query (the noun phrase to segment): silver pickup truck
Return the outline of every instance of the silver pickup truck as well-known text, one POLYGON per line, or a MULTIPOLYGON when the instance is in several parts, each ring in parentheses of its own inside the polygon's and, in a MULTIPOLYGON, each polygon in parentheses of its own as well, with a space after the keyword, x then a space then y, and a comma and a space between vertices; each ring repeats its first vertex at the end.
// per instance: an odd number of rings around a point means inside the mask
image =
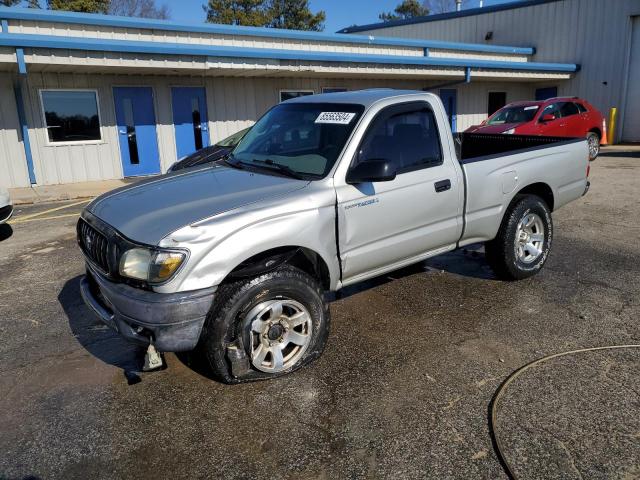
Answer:
POLYGON ((439 98, 431 93, 380 89, 309 96, 280 103, 265 114, 227 157, 212 166, 189 169, 146 180, 100 196, 85 208, 77 227, 78 242, 86 258, 86 274, 80 285, 85 303, 106 323, 125 337, 148 347, 147 361, 157 365, 157 352, 198 350, 215 377, 229 384, 277 376, 296 370, 320 355, 327 340, 330 317, 325 293, 472 243, 485 242, 486 259, 500 279, 518 280, 536 274, 548 259, 553 233, 551 212, 587 193, 589 151, 585 139, 576 139, 451 133, 447 116, 439 98))

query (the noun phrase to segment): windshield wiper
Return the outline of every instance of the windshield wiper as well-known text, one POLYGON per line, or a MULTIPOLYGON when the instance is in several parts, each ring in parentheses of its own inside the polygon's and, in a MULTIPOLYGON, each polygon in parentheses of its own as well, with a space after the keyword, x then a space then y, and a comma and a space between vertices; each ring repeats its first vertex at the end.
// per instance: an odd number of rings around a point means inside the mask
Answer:
POLYGON ((231 161, 232 157, 233 159, 233 155, 234 154, 230 153, 219 159, 225 164, 233 168, 240 169, 244 170, 245 168, 240 161, 231 161))
POLYGON ((256 164, 270 168, 272 167, 282 173, 292 178, 301 180, 305 180, 304 176, 287 166, 277 163, 270 159, 263 160, 257 159, 252 159, 251 163, 256 164))

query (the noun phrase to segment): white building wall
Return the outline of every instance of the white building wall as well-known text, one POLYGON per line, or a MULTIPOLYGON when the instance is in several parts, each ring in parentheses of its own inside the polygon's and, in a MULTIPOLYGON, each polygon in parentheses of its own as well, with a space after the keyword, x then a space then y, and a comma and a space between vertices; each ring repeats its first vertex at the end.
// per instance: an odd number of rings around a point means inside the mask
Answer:
POLYGON ((537 5, 457 18, 366 31, 356 33, 409 38, 522 46, 535 46, 537 51, 531 61, 579 63, 582 68, 571 80, 559 82, 542 82, 539 87, 557 86, 559 95, 575 95, 585 98, 606 115, 611 107, 618 107, 621 121, 624 115, 625 95, 627 81, 625 67, 628 61, 631 36, 631 16, 640 15, 640 0, 562 0, 537 5), (493 40, 487 43, 484 39, 488 31, 493 31, 493 40))
MULTIPOLYGON (((152 86, 154 94, 156 126, 162 172, 176 160, 176 150, 171 101, 171 86, 205 86, 207 95, 210 139, 214 143, 250 125, 268 109, 279 102, 280 90, 312 90, 316 93, 322 93, 322 87, 342 87, 350 90, 379 87, 406 89, 421 89, 433 84, 435 80, 396 80, 317 78, 274 78, 181 76, 140 76, 33 72, 28 75, 27 86, 23 92, 36 178, 39 185, 44 185, 119 178, 123 175, 116 125, 113 86, 152 86), (48 143, 38 91, 43 88, 96 89, 98 94, 102 133, 102 142, 95 144, 57 145, 48 143)), ((0 79, 0 167, 11 174, 2 176, 2 182, 11 187, 29 185, 23 146, 18 140, 18 133, 15 128, 18 124, 12 88, 12 75, 3 75, 0 79)), ((508 101, 530 98, 533 90, 532 85, 509 82, 482 82, 456 86, 458 93, 458 129, 462 130, 486 118, 487 92, 493 90, 507 91, 508 101)))
POLYGON ((13 75, 0 73, 0 187, 25 187, 30 185, 21 133, 13 87, 13 75))

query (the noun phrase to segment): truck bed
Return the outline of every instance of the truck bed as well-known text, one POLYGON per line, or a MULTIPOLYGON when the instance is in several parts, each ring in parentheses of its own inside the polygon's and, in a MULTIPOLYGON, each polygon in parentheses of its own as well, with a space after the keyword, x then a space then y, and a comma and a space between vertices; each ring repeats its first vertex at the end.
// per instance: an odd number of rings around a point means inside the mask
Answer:
POLYGON ((461 163, 465 163, 496 155, 502 155, 508 152, 513 153, 522 151, 548 147, 554 144, 565 143, 571 143, 585 139, 561 137, 551 137, 519 135, 491 134, 471 133, 458 133, 454 135, 454 141, 457 157, 461 163))
POLYGON ((464 133, 453 136, 466 187, 464 229, 459 245, 486 241, 494 238, 498 230, 505 209, 514 193, 529 185, 546 185, 553 200, 549 206, 554 210, 569 202, 578 198, 583 194, 587 183, 586 176, 588 161, 588 150, 586 138, 574 139, 570 138, 464 133))

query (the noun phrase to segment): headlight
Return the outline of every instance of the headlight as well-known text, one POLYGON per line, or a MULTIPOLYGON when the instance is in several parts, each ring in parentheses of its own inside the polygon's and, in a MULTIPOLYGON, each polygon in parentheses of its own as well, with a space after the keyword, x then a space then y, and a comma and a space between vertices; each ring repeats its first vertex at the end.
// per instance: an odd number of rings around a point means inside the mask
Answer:
POLYGON ((508 130, 504 132, 502 133, 504 134, 514 134, 515 132, 515 128, 512 128, 508 130))
POLYGON ((146 281, 153 284, 162 283, 168 281, 177 271, 184 261, 186 257, 185 253, 174 251, 151 250, 144 248, 134 248, 124 252, 120 260, 119 270, 121 275, 130 278, 146 281))

